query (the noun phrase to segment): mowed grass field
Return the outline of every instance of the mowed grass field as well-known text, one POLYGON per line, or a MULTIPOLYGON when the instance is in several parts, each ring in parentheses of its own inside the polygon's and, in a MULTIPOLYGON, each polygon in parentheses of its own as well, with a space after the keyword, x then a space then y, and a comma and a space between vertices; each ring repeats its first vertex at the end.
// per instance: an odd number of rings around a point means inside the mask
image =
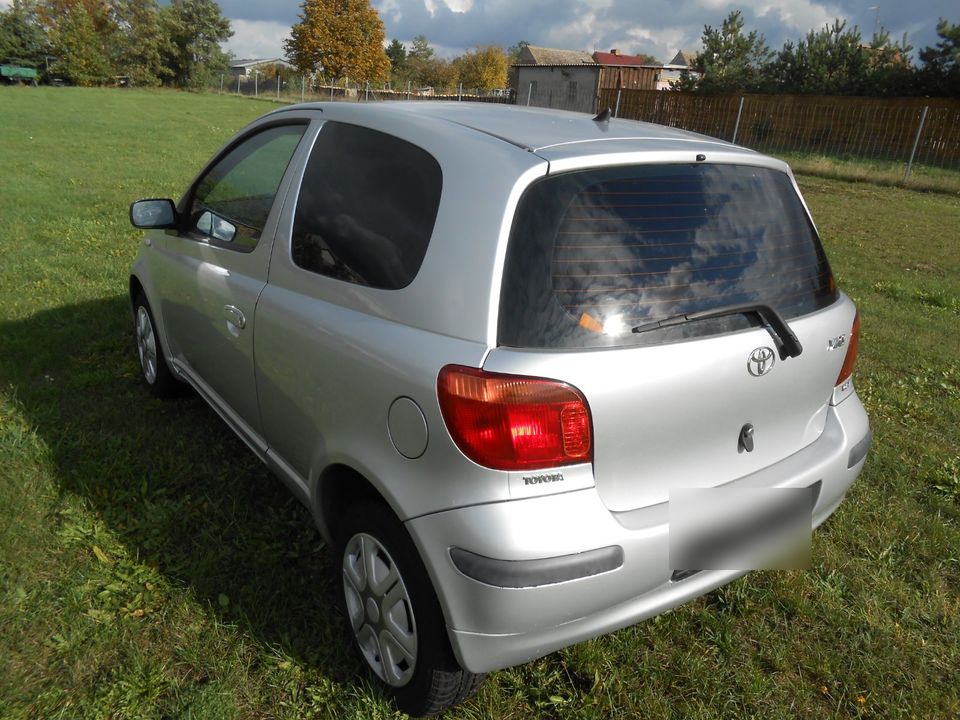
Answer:
MULTIPOLYGON (((0 88, 0 718, 386 718, 397 714, 377 693, 350 647, 345 622, 334 606, 333 561, 308 515, 204 403, 192 395, 170 402, 151 400, 138 378, 125 285, 140 236, 127 223, 128 202, 139 197, 177 196, 216 147, 270 105, 237 98, 148 91, 0 88)), ((661 617, 491 676, 477 697, 450 713, 451 718, 819 718, 950 718, 960 716, 960 198, 801 176, 839 282, 861 307, 863 332, 855 382, 871 416, 876 441, 864 472, 838 513, 815 534, 811 571, 754 573, 661 617)))

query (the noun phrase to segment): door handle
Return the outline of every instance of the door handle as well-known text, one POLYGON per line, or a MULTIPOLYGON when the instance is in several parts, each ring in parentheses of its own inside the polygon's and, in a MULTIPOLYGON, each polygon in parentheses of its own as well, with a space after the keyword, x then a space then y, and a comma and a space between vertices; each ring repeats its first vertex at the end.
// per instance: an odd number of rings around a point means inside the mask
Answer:
POLYGON ((245 316, 240 309, 233 305, 226 305, 224 308, 224 315, 227 321, 239 329, 243 329, 245 326, 245 316))

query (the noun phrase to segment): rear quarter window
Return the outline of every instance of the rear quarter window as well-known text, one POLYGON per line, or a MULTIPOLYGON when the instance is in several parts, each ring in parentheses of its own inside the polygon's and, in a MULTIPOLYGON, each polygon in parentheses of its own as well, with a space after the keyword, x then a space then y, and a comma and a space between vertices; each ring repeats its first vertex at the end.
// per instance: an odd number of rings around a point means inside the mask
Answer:
POLYGON ((388 134, 354 125, 329 121, 322 126, 307 164, 295 213, 291 246, 292 258, 295 264, 307 270, 348 282, 383 289, 400 289, 412 282, 421 265, 433 231, 441 196, 442 174, 438 162, 422 148, 388 134))
POLYGON ((775 170, 748 166, 695 164, 634 166, 568 173, 539 180, 528 188, 518 206, 508 246, 501 297, 499 344, 515 347, 597 347, 660 343, 744 329, 758 321, 740 315, 699 321, 646 334, 631 333, 635 325, 677 315, 747 303, 767 303, 788 320, 828 306, 838 295, 825 254, 804 208, 787 174, 775 170))

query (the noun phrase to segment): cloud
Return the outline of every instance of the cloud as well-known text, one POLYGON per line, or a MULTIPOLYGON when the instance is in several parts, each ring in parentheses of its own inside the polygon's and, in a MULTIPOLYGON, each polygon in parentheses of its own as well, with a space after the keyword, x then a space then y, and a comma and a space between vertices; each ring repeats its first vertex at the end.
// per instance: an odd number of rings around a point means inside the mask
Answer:
MULTIPOLYGON (((898 41, 905 31, 912 45, 920 47, 936 43, 935 25, 939 16, 958 22, 956 0, 916 0, 906 3, 883 0, 754 0, 696 0, 679 3, 672 0, 532 0, 372 0, 384 20, 387 38, 408 42, 423 33, 442 56, 450 57, 479 44, 496 44, 506 47, 522 40, 541 45, 590 51, 617 48, 626 53, 645 52, 668 61, 678 49, 697 50, 704 25, 719 26, 731 10, 742 10, 746 29, 761 31, 772 49, 779 49, 786 40, 796 40, 839 17, 860 28, 866 40, 871 37, 878 15, 870 4, 879 5, 879 22, 898 41)), ((224 15, 232 20, 237 35, 227 44, 238 55, 278 55, 281 41, 301 10, 297 0, 276 0, 268 4, 257 0, 220 0, 224 15)))
POLYGON ((254 58, 275 58, 284 56, 282 45, 283 41, 290 33, 291 25, 279 22, 267 20, 252 20, 239 19, 230 21, 235 34, 222 45, 226 51, 231 52, 239 59, 254 58))

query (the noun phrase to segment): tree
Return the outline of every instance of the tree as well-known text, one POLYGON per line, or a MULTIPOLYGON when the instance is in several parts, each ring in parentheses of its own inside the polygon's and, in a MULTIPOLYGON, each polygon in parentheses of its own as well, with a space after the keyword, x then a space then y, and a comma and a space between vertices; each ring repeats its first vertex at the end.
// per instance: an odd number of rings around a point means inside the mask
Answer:
POLYGON ((941 17, 936 27, 940 41, 934 46, 929 46, 921 50, 919 54, 922 65, 918 79, 923 92, 931 95, 960 96, 960 24, 952 24, 941 17))
POLYGON ((47 0, 37 8, 37 18, 46 31, 51 47, 51 52, 57 59, 54 65, 55 73, 62 75, 75 84, 83 86, 103 84, 111 80, 116 72, 108 51, 117 28, 111 18, 109 6, 102 0, 47 0))
POLYGON ((824 94, 861 94, 866 86, 869 72, 869 55, 862 46, 862 39, 858 28, 847 29, 844 21, 838 19, 818 31, 809 31, 806 37, 795 44, 789 41, 784 45, 770 69, 770 80, 779 91, 791 93, 824 94))
POLYGON ((390 61, 383 47, 385 39, 383 21, 368 0, 304 0, 299 22, 292 27, 290 37, 283 42, 287 58, 303 73, 321 71, 329 79, 348 77, 358 82, 383 81, 388 77, 390 61))
POLYGON ((213 0, 172 0, 161 12, 161 23, 167 39, 162 51, 164 62, 175 85, 185 88, 198 89, 212 83, 214 79, 227 70, 229 58, 220 48, 220 43, 234 35, 228 19, 223 17, 219 5, 213 0))
POLYGON ((507 83, 507 55, 502 48, 494 45, 477 46, 474 51, 468 51, 460 58, 459 69, 459 79, 464 87, 481 90, 491 90, 505 87, 507 83))
POLYGON ((705 26, 702 38, 704 49, 697 54, 693 69, 700 73, 699 81, 692 81, 689 73, 685 85, 695 84, 697 90, 708 92, 738 92, 755 90, 764 84, 764 69, 774 55, 767 46, 764 36, 754 31, 743 34, 744 21, 740 11, 732 11, 719 28, 705 26))
POLYGON ((161 20, 160 10, 155 0, 111 0, 111 10, 117 30, 115 40, 112 46, 112 58, 119 74, 127 76, 132 85, 143 86, 159 85, 163 79, 172 79, 172 72, 164 64, 164 54, 172 55, 173 51, 161 20))
POLYGON ((0 62, 29 67, 40 68, 44 67, 47 50, 47 41, 38 23, 35 4, 15 0, 11 7, 0 12, 0 62))
POLYGON ((415 37, 412 42, 412 47, 408 54, 409 60, 417 62, 425 62, 434 58, 434 50, 429 44, 426 36, 421 34, 415 37))
POLYGON ((403 74, 407 67, 407 52, 405 46, 397 39, 393 39, 387 48, 386 53, 390 61, 391 67, 391 71, 395 77, 403 74))

